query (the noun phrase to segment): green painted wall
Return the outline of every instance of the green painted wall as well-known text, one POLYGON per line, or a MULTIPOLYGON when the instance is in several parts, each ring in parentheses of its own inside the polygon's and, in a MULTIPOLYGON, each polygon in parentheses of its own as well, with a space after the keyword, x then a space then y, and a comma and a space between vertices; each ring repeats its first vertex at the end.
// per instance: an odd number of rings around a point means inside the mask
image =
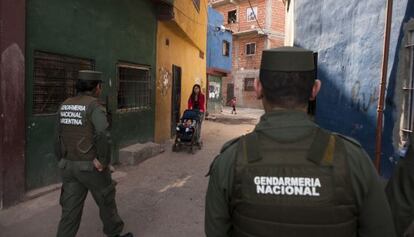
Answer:
MULTIPOLYGON (((27 118, 26 181, 27 189, 36 188, 59 181, 58 172, 52 147, 55 117, 54 115, 44 116, 32 116, 33 94, 33 55, 36 50, 95 60, 96 70, 102 71, 106 82, 104 86, 104 94, 113 98, 110 102, 111 111, 116 111, 117 103, 117 70, 116 65, 119 61, 123 61, 151 66, 152 83, 152 105, 154 105, 155 80, 156 30, 157 21, 154 8, 150 0, 124 0, 120 1, 106 0, 27 0, 27 26, 26 65, 27 94, 26 109, 27 118)), ((154 108, 144 112, 115 113, 113 117, 113 125, 112 132, 114 143, 114 148, 113 160, 118 161, 118 148, 135 142, 153 140, 154 134, 154 108)))

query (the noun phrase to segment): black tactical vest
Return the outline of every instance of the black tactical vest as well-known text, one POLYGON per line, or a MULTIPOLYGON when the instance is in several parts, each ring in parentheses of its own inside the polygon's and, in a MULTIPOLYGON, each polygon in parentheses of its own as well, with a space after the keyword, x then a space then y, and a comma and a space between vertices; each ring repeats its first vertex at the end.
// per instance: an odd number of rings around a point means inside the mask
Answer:
POLYGON ((254 132, 243 137, 239 143, 238 155, 235 167, 231 206, 233 230, 231 236, 238 237, 357 237, 357 212, 346 157, 346 153, 343 139, 338 136, 317 128, 312 134, 295 142, 286 142, 276 141, 259 132, 254 132))
POLYGON ((70 98, 63 102, 58 112, 59 120, 59 129, 63 156, 62 158, 69 160, 79 161, 92 160, 97 157, 96 148, 94 144, 94 128, 91 119, 91 115, 93 111, 98 105, 97 98, 86 95, 82 95, 70 98))

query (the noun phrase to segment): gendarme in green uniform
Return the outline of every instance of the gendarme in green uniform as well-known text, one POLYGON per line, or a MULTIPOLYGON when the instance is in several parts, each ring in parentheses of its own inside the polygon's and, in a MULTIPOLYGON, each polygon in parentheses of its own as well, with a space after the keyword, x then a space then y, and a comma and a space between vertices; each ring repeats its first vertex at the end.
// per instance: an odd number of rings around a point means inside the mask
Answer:
POLYGON ((414 136, 410 133, 410 141, 407 153, 404 159, 400 160, 394 171, 393 175, 388 183, 386 191, 394 218, 394 222, 398 237, 414 237, 414 136))
MULTIPOLYGON (((391 237, 395 236, 390 210, 382 187, 370 159, 358 143, 350 139, 319 128, 307 115, 304 109, 268 109, 253 132, 225 144, 221 152, 211 166, 209 183, 206 199, 205 230, 207 237, 271 237, 275 236, 292 237, 391 237)), ((311 65, 301 61, 308 59, 313 61, 312 52, 296 48, 287 47, 263 52, 262 68, 280 71, 280 66, 290 71, 296 71, 314 69, 311 65), (274 66, 268 61, 273 61, 277 64, 280 60, 284 61, 274 66), (290 52, 298 55, 290 56, 290 52)))
MULTIPOLYGON (((98 102, 95 89, 79 92, 77 96, 67 99, 60 107, 58 113, 58 134, 55 145, 56 154, 59 160, 59 167, 62 173, 62 187, 60 201, 62 208, 62 216, 59 224, 57 237, 75 237, 80 224, 84 204, 88 191, 90 191, 100 210, 100 216, 104 226, 104 233, 108 236, 119 236, 123 228, 124 224, 118 214, 115 199, 115 182, 112 180, 110 170, 107 168, 110 162, 110 140, 105 108, 98 102)), ((101 78, 101 73, 93 71, 79 71, 79 79, 85 82, 94 81, 100 89, 101 78)))

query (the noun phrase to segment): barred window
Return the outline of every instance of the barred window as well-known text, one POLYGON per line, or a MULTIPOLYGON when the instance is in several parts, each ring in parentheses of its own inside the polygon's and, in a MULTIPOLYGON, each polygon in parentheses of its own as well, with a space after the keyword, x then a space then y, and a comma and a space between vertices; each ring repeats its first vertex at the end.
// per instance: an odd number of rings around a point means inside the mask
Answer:
POLYGON ((247 91, 254 91, 254 82, 255 78, 245 78, 244 81, 244 90, 247 91))
POLYGON ((406 46, 409 52, 409 62, 408 66, 409 71, 407 80, 403 88, 405 97, 404 99, 403 120, 403 125, 402 129, 403 131, 412 133, 414 128, 413 129, 414 117, 414 31, 410 31, 412 32, 409 32, 409 42, 407 46, 406 46))
POLYGON ((256 43, 250 43, 246 44, 246 55, 254 55, 256 52, 256 43))
POLYGON ((89 59, 85 59, 44 52, 36 51, 34 55, 34 74, 33 97, 33 114, 38 115, 52 114, 56 113, 61 103, 66 99, 75 95, 76 92, 75 87, 75 83, 79 70, 90 70, 94 69, 94 61, 89 59))
POLYGON ((142 110, 146 110, 151 108, 151 89, 150 68, 145 66, 126 64, 119 64, 118 67, 119 84, 118 93, 118 110, 131 111, 142 110))

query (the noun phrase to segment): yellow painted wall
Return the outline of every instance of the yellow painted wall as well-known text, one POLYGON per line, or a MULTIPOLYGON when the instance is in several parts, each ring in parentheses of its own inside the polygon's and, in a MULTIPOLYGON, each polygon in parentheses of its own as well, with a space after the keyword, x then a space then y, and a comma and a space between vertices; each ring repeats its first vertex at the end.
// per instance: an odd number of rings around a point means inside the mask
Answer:
POLYGON ((156 81, 157 87, 156 91, 155 132, 155 142, 163 142, 171 138, 171 127, 172 65, 180 66, 182 71, 181 80, 182 85, 181 90, 181 114, 187 107, 187 102, 194 84, 196 83, 201 85, 204 95, 206 91, 206 55, 207 23, 206 0, 201 0, 200 9, 199 13, 195 10, 192 0, 180 0, 175 2, 175 19, 171 21, 158 21, 157 44, 157 72, 156 81), (204 54, 204 58, 200 58, 200 51, 204 54), (165 45, 168 38, 170 45, 165 45), (162 77, 165 73, 168 72, 168 76, 162 77), (163 84, 166 80, 170 83, 163 84))
POLYGON ((200 0, 200 11, 198 12, 194 6, 193 0, 175 0, 174 3, 174 7, 175 21, 179 26, 188 36, 195 44, 198 48, 204 52, 206 52, 207 32, 207 0, 200 0))

